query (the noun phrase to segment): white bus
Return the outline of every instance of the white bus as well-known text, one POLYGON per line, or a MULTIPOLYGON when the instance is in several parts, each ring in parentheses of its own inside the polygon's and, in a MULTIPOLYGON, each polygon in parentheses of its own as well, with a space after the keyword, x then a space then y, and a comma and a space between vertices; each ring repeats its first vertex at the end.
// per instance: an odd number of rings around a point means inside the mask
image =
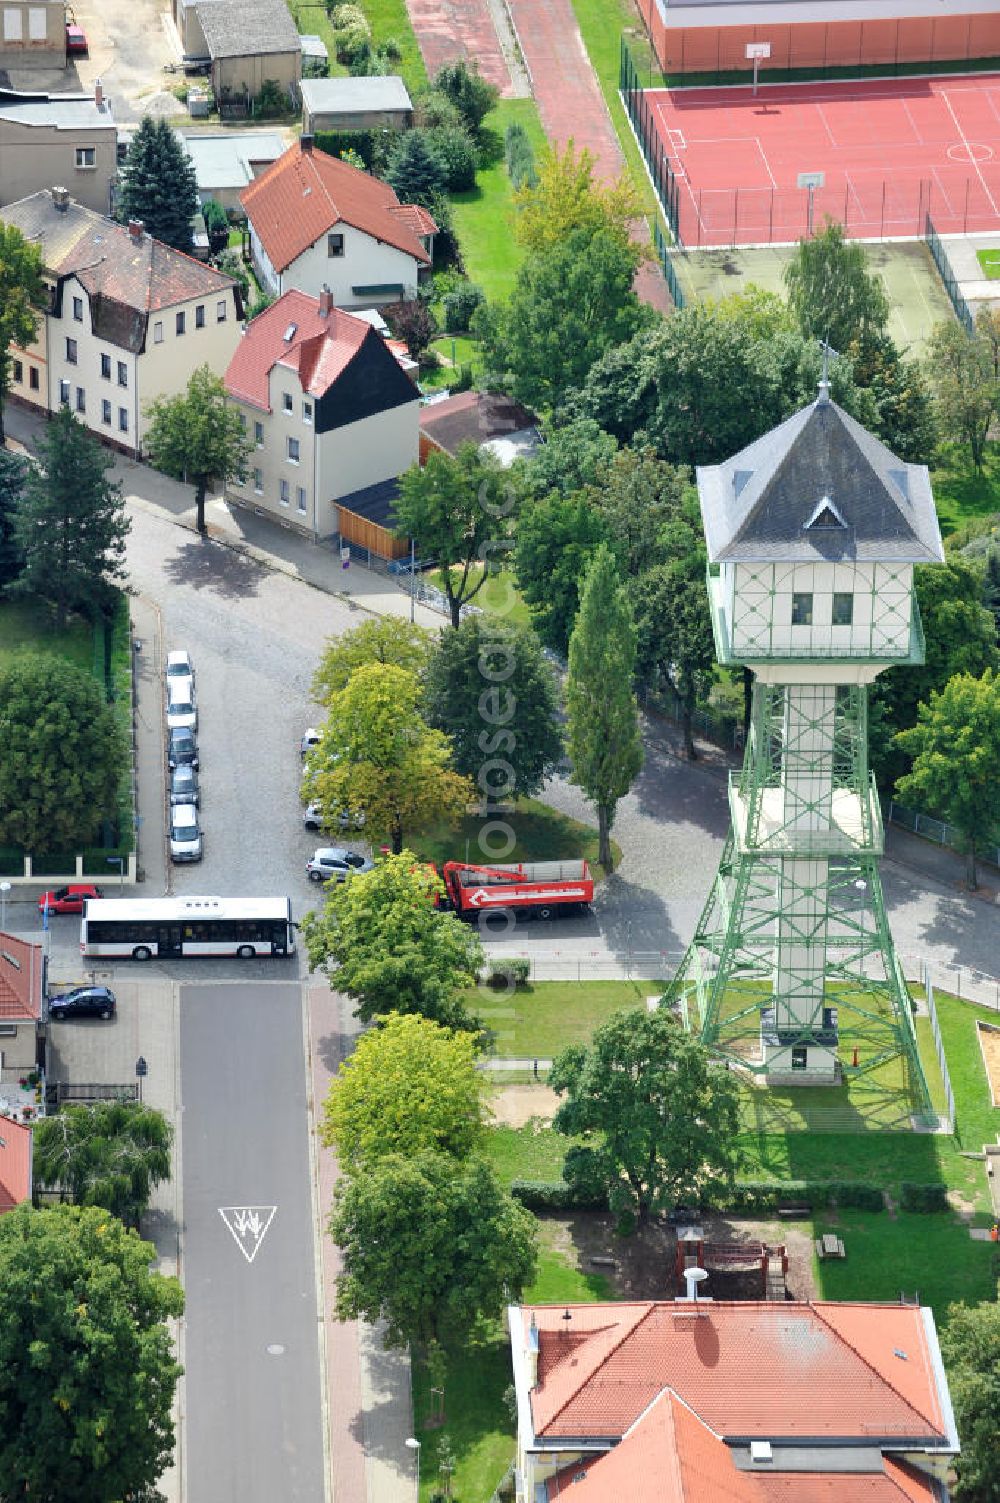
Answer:
POLYGON ((81 924, 80 950, 84 956, 98 958, 130 958, 136 960, 209 956, 237 956, 243 958, 291 955, 295 948, 290 898, 226 898, 206 896, 155 899, 88 899, 81 924))

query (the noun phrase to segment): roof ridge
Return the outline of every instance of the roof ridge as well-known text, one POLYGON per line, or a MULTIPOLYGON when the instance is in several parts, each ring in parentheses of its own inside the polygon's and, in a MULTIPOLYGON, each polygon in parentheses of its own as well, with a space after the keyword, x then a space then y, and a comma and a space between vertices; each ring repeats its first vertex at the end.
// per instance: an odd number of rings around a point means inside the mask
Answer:
MULTIPOLYGON (((816 1315, 833 1335, 856 1356, 863 1365, 883 1382, 912 1413, 916 1414, 938 1434, 942 1433, 938 1425, 899 1390, 889 1377, 864 1356, 851 1341, 826 1318, 815 1303, 810 1306, 816 1315)), ((902 1308, 884 1302, 884 1307, 894 1309, 902 1308)), ((856 1308, 859 1302, 849 1302, 856 1308)))
MULTIPOLYGON (((566 1398, 561 1406, 552 1412, 546 1424, 548 1430, 583 1388, 594 1380, 597 1375, 614 1355, 618 1352, 625 1341, 643 1324, 648 1320, 654 1310, 662 1301, 650 1301, 620 1338, 605 1354, 601 1362, 586 1375, 566 1398)), ((588 1334, 596 1336, 600 1334, 600 1330, 604 1327, 588 1334)))

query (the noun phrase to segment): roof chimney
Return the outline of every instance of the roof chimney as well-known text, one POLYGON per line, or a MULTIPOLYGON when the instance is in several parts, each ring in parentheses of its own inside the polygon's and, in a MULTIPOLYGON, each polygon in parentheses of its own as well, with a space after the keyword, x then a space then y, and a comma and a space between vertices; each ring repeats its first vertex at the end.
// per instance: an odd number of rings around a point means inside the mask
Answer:
POLYGON ((300 145, 302 154, 311 154, 313 150, 314 138, 312 134, 303 134, 300 138, 300 145))
POLYGON ((99 77, 95 82, 94 88, 95 102, 96 107, 101 111, 104 107, 104 94, 102 81, 99 77))
POLYGON ((144 223, 141 219, 130 218, 128 222, 128 231, 130 238, 136 245, 142 242, 144 231, 144 223))
POLYGON ((65 213, 69 204, 69 195, 68 190, 64 187, 58 186, 54 186, 50 191, 55 206, 58 211, 65 213))
POLYGON ((321 316, 325 317, 329 315, 333 308, 333 302, 332 293, 328 285, 324 284, 319 295, 319 311, 321 316))

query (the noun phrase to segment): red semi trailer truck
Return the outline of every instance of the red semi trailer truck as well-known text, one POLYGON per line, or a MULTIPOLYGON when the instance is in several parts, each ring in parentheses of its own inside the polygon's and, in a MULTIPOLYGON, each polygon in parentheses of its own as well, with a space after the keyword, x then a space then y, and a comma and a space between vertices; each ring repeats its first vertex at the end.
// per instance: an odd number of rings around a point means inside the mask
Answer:
POLYGON ((446 888, 449 908, 465 918, 475 918, 478 913, 494 909, 521 911, 528 915, 544 919, 577 911, 591 903, 594 891, 593 877, 585 860, 526 863, 513 865, 477 865, 452 861, 444 863, 442 875, 446 888))

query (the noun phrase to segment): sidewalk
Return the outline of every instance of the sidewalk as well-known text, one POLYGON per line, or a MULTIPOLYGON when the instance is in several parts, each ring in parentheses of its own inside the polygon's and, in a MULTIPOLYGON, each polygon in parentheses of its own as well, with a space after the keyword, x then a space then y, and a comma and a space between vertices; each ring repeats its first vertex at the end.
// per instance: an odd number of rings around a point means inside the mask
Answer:
MULTIPOLYGON (((317 1228, 323 1297, 321 1344, 325 1368, 325 1417, 329 1475, 332 1480, 333 1503, 414 1503, 413 1455, 404 1442, 413 1435, 409 1356, 405 1352, 384 1348, 375 1329, 363 1322, 339 1322, 334 1312, 335 1282, 341 1267, 340 1253, 326 1230, 339 1173, 334 1152, 322 1146, 316 1137, 315 1150, 318 1209, 317 1228)), ((315 1132, 329 1087, 359 1028, 346 1001, 324 984, 306 985, 312 1101, 311 1120, 315 1132)))
MULTIPOLYGON (((217 545, 229 547, 270 570, 277 570, 346 601, 351 609, 360 608, 376 614, 410 616, 410 598, 406 587, 353 561, 345 570, 329 539, 316 541, 246 509, 232 507, 219 497, 209 501, 206 510, 209 538, 217 545)), ((196 510, 192 487, 173 480, 147 466, 108 450, 114 461, 111 477, 120 483, 130 508, 158 515, 196 533, 196 510)), ((45 425, 43 418, 10 402, 3 410, 6 434, 33 452, 45 425)), ((446 624, 445 616, 417 602, 413 611, 416 622, 433 630, 446 624)))

